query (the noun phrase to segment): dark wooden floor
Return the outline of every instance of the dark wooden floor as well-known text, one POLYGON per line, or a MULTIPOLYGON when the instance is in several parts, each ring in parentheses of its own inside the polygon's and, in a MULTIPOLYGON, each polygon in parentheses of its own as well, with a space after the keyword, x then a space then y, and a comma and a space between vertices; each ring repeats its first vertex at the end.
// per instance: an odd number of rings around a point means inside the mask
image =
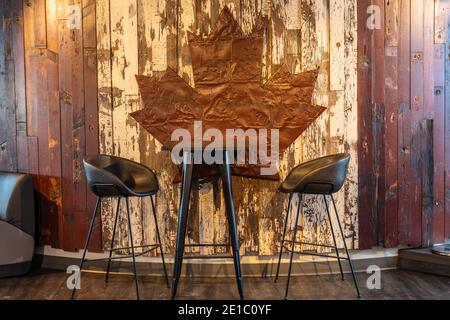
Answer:
MULTIPOLYGON (((358 274, 358 280, 364 299, 450 299, 450 278, 435 276, 407 271, 395 270, 382 272, 382 290, 368 290, 366 286, 367 274, 358 274)), ((67 274, 62 272, 46 271, 36 271, 23 278, 0 279, 0 299, 23 299, 58 300, 70 298, 70 291, 66 286, 67 274)), ((290 299, 355 299, 355 291, 349 274, 345 282, 341 281, 339 276, 332 275, 328 276, 308 276, 292 278, 290 299)), ((109 283, 105 284, 102 274, 82 273, 82 289, 78 294, 78 299, 135 299, 134 284, 130 276, 116 275, 111 278, 109 283)), ((179 287, 179 299, 201 300, 206 299, 237 299, 238 297, 234 279, 226 278, 207 279, 201 278, 188 278, 181 281, 179 287)), ((275 284, 272 278, 245 278, 246 298, 250 300, 282 299, 285 286, 285 279, 280 279, 279 283, 275 284)), ((166 287, 162 278, 148 277, 143 276, 139 278, 142 299, 168 299, 170 291, 166 287)))

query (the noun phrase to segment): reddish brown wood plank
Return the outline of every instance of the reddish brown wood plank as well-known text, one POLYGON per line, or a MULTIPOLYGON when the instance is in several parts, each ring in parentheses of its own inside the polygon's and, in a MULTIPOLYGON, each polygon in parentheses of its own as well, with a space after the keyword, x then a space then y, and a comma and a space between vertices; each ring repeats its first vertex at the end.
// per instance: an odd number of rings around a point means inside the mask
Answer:
POLYGON ((2 96, 3 100, 0 106, 0 124, 3 128, 3 133, 0 138, 0 171, 4 171, 13 172, 17 171, 17 139, 15 123, 16 123, 15 103, 14 74, 14 60, 7 60, 5 63, 5 68, 3 78, 5 90, 0 89, 0 93, 2 96))
POLYGON ((13 54, 14 60, 15 82, 16 110, 17 131, 26 131, 26 97, 25 74, 25 62, 24 58, 25 56, 24 47, 23 10, 22 1, 12 1, 13 19, 12 29, 13 35, 13 54))
MULTIPOLYGON (((77 134, 84 125, 84 116, 81 123, 80 114, 80 104, 84 99, 83 93, 79 92, 80 84, 83 75, 82 68, 83 66, 80 30, 70 30, 66 19, 70 16, 69 5, 73 5, 72 1, 66 0, 60 0, 59 4, 62 9, 60 13, 59 26, 59 84, 61 104, 61 134, 62 156, 62 196, 63 200, 62 205, 64 216, 63 232, 64 232, 62 248, 66 250, 72 251, 81 247, 84 234, 80 234, 79 229, 72 225, 71 223, 75 218, 76 207, 79 202, 81 206, 86 206, 86 192, 83 193, 79 192, 80 180, 76 169, 79 164, 76 159, 81 141, 76 139, 77 134)), ((87 224, 87 217, 85 213, 84 217, 87 224)))
POLYGON ((46 39, 47 43, 46 48, 51 51, 57 53, 59 49, 58 42, 58 10, 57 1, 53 0, 46 0, 46 6, 45 4, 46 14, 46 18, 45 22, 46 30, 46 39))
POLYGON ((378 230, 377 231, 378 241, 384 241, 385 219, 385 197, 386 193, 385 180, 385 151, 384 147, 385 127, 384 121, 385 117, 385 61, 385 6, 384 0, 376 0, 371 3, 381 9, 381 29, 374 29, 374 34, 372 60, 372 83, 373 117, 375 123, 374 134, 374 147, 376 151, 373 158, 376 175, 376 180, 375 189, 376 195, 375 202, 377 218, 376 218, 378 230))
POLYGON ((445 72, 441 72, 445 67, 445 44, 436 43, 434 46, 434 113, 433 121, 434 127, 433 139, 434 173, 433 182, 434 200, 433 225, 433 243, 442 243, 445 237, 445 212, 446 208, 445 193, 446 180, 445 176, 446 168, 446 142, 445 137, 446 131, 445 127, 446 123, 445 96, 445 72))
POLYGON ((424 121, 422 124, 423 136, 424 140, 422 144, 423 148, 422 153, 423 166, 422 175, 422 212, 422 246, 429 246, 433 241, 434 235, 438 237, 438 234, 433 232, 433 220, 437 219, 444 214, 443 196, 444 186, 444 169, 443 171, 444 150, 445 146, 444 141, 445 135, 439 134, 433 134, 433 132, 443 128, 444 120, 435 117, 434 80, 434 17, 435 13, 434 0, 424 0, 423 26, 424 38, 423 62, 424 67, 423 108, 423 113, 424 121))
POLYGON ((422 156, 422 212, 422 246, 427 247, 431 245, 433 237, 433 177, 434 173, 433 162, 433 120, 425 119, 421 121, 420 127, 422 138, 421 150, 422 156))
POLYGON ((386 26, 385 69, 385 142, 385 184, 384 188, 385 192, 385 197, 381 201, 385 201, 384 220, 384 243, 386 247, 396 247, 398 243, 398 151, 398 59, 398 41, 399 1, 394 0, 386 1, 386 26))
POLYGON ((62 244, 62 221, 60 175, 60 163, 59 136, 59 120, 59 111, 58 76, 57 63, 54 56, 39 55, 31 58, 31 65, 36 71, 32 80, 34 93, 33 108, 38 109, 38 126, 37 126, 39 157, 39 174, 37 179, 39 211, 41 224, 40 227, 44 243, 55 247, 60 248, 62 244))
POLYGON ((32 80, 35 72, 31 63, 32 57, 36 55, 36 48, 34 47, 35 37, 35 24, 34 22, 35 18, 33 1, 23 1, 23 19, 24 37, 23 44, 24 42, 25 64, 25 75, 26 97, 26 114, 27 116, 26 129, 28 136, 37 136, 37 120, 38 110, 33 107, 33 89, 34 84, 32 80))
POLYGON ((431 239, 427 239, 424 244, 427 244, 428 240, 432 243, 441 243, 444 241, 445 209, 445 121, 444 98, 444 74, 441 72, 444 65, 444 44, 434 44, 435 37, 435 23, 439 5, 435 6, 436 0, 426 0, 425 9, 425 48, 424 52, 425 70, 425 94, 424 99, 426 112, 425 113, 426 118, 433 119, 433 178, 432 182, 433 189, 432 210, 431 225, 430 227, 431 239))
POLYGON ((445 116, 446 122, 445 126, 446 130, 445 135, 446 146, 445 148, 446 152, 445 159, 446 171, 445 194, 446 201, 445 202, 445 237, 450 240, 450 1, 446 0, 445 3, 445 9, 443 13, 446 18, 446 30, 445 51, 444 55, 445 61, 445 116))
POLYGON ((421 145, 423 142, 420 126, 420 124, 424 116, 424 24, 424 5, 423 0, 412 0, 411 3, 411 183, 410 187, 411 197, 411 203, 409 215, 408 245, 417 246, 422 244, 422 168, 423 164, 421 150, 421 145))
POLYGON ((29 137, 21 135, 17 137, 17 142, 18 154, 20 154, 20 157, 18 157, 18 172, 31 174, 36 176, 39 170, 38 165, 38 144, 37 137, 29 137))
POLYGON ((402 245, 408 243, 409 216, 411 191, 410 188, 411 164, 410 156, 411 142, 411 132, 410 119, 411 115, 410 108, 410 27, 411 20, 410 13, 410 0, 401 0, 400 5, 400 29, 398 55, 399 62, 398 71, 399 102, 398 109, 399 116, 398 121, 399 126, 398 131, 398 146, 399 150, 398 161, 398 174, 399 180, 398 201, 399 241, 402 245))
MULTIPOLYGON (((58 232, 57 237, 57 242, 52 243, 55 247, 56 243, 58 247, 62 247, 63 231, 62 191, 61 188, 61 135, 61 121, 59 91, 59 67, 57 58, 52 52, 48 51, 50 56, 47 60, 48 86, 48 121, 47 125, 48 129, 48 147, 50 166, 50 178, 47 185, 50 189, 51 200, 53 204, 52 207, 53 213, 57 218, 58 229, 53 231, 58 232)), ((55 235, 52 234, 52 239, 55 239, 55 235)))
MULTIPOLYGON (((85 113, 84 80, 84 68, 83 45, 83 34, 81 24, 79 29, 74 29, 70 30, 70 35, 73 45, 71 53, 72 63, 71 73, 72 81, 72 87, 70 91, 73 111, 72 138, 72 151, 73 179, 73 185, 75 189, 75 200, 74 204, 76 211, 82 212, 86 212, 86 182, 82 164, 86 151, 85 113)), ((81 1, 74 2, 81 7, 81 1)))
POLYGON ((34 46, 37 48, 47 48, 47 31, 46 22, 47 24, 46 17, 46 0, 26 0, 26 5, 31 4, 34 10, 34 31, 35 29, 34 46))
POLYGON ((358 185, 359 235, 359 247, 362 249, 369 249, 375 244, 374 229, 375 208, 374 205, 374 192, 375 186, 373 176, 374 169, 372 160, 374 156, 373 140, 372 111, 369 92, 371 92, 371 73, 370 71, 372 31, 366 27, 367 13, 367 8, 371 2, 370 0, 358 1, 358 27, 359 31, 358 38, 358 126, 358 133, 359 137, 358 142, 358 173, 359 181, 358 185))
POLYGON ((13 14, 11 1, 4 1, 1 5, 0 18, 1 22, 0 26, 2 35, 0 38, 0 95, 2 98, 0 101, 0 170, 12 172, 17 171, 17 156, 16 129, 15 125, 16 121, 15 94, 15 80, 13 46, 13 32, 12 28, 13 22, 13 14))
POLYGON ((179 5, 180 5, 178 0, 167 0, 165 4, 166 23, 166 27, 168 31, 167 40, 167 62, 168 66, 177 72, 179 71, 179 59, 181 51, 180 44, 179 32, 180 26, 180 18, 179 5))

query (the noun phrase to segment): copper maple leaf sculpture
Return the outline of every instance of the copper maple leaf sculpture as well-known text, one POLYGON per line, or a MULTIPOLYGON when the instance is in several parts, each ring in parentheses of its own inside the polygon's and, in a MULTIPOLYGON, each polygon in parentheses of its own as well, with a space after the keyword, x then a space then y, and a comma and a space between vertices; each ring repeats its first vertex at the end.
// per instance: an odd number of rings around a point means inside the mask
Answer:
MULTIPOLYGON (((318 70, 292 75, 284 64, 265 85, 261 83, 264 23, 259 23, 251 35, 245 36, 229 10, 225 6, 209 35, 205 38, 188 33, 188 43, 190 48, 195 88, 193 88, 168 67, 162 78, 141 76, 136 76, 144 106, 143 110, 135 112, 130 115, 139 123, 165 147, 171 148, 179 142, 170 140, 173 130, 180 128, 187 129, 194 137, 194 121, 202 121, 203 132, 209 129, 218 129, 225 134, 225 129, 279 129, 279 154, 283 153, 326 108, 311 105, 315 83, 318 75, 318 70)), ((274 176, 261 176, 260 167, 252 165, 236 165, 232 167, 233 175, 271 179, 278 179, 278 174, 274 176)), ((202 167, 197 172, 197 177, 214 175, 210 168, 202 167)))

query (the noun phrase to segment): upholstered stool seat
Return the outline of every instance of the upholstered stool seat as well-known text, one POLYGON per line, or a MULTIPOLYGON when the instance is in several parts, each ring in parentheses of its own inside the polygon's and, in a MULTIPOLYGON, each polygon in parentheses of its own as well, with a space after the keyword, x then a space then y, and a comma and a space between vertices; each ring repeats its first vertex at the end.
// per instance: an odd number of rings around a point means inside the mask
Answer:
MULTIPOLYGON (((135 279, 136 295, 139 300, 139 291, 136 267, 136 257, 160 248, 162 262, 167 285, 169 285, 163 250, 153 198, 159 190, 159 186, 155 172, 145 166, 130 160, 125 159, 108 155, 94 155, 86 158, 83 162, 87 183, 92 192, 97 196, 97 203, 91 221, 83 253, 80 264, 80 272, 86 259, 86 254, 96 217, 98 213, 100 202, 102 198, 117 198, 117 205, 107 269, 106 276, 106 281, 108 281, 111 265, 113 251, 127 249, 131 249, 132 266, 135 279), (158 243, 140 246, 138 248, 150 248, 135 255, 135 246, 133 239, 129 199, 131 197, 150 197, 157 238, 158 243), (123 197, 126 203, 129 236, 130 240, 130 247, 124 248, 114 248, 114 242, 120 209, 120 202, 123 197)), ((76 289, 76 285, 73 290, 72 298, 75 297, 76 289)))
POLYGON ((337 154, 316 159, 302 164, 293 169, 279 188, 279 192, 288 194, 290 195, 280 250, 276 276, 276 282, 278 279, 282 255, 284 249, 290 252, 290 259, 287 284, 285 294, 285 300, 288 297, 289 285, 293 259, 293 254, 301 254, 323 256, 323 254, 317 253, 307 253, 296 250, 296 246, 304 244, 334 249, 336 256, 332 256, 326 255, 326 257, 335 258, 338 260, 340 270, 343 281, 344 275, 341 263, 341 259, 345 259, 349 261, 350 268, 358 296, 360 296, 351 258, 349 254, 333 194, 341 190, 345 182, 350 160, 349 154, 337 154), (314 244, 297 241, 297 235, 299 219, 302 208, 303 194, 316 195, 321 195, 323 198, 329 221, 334 244, 333 246, 318 244, 314 244), (327 195, 331 198, 336 216, 337 223, 344 243, 346 257, 341 257, 338 248, 327 199, 327 195), (299 199, 292 240, 286 240, 287 225, 289 220, 292 200, 294 194, 298 194, 299 199))
POLYGON ((320 158, 302 164, 293 169, 281 185, 279 191, 283 193, 325 194, 330 194, 338 192, 344 184, 348 167, 350 156, 345 154, 339 154, 320 158))
POLYGON ((96 195, 104 197, 112 197, 116 196, 129 197, 143 197, 155 195, 158 191, 159 187, 156 175, 152 170, 143 165, 137 163, 130 160, 107 155, 96 155, 85 158, 84 165, 88 184, 96 195))

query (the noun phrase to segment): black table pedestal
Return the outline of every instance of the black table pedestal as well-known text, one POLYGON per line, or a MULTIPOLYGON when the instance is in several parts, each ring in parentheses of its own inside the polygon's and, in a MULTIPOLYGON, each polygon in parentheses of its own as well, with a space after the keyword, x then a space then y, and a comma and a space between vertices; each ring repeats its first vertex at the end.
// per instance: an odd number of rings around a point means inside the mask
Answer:
MULTIPOLYGON (((175 261, 174 266, 174 271, 172 287, 172 299, 175 299, 179 280, 181 274, 183 259, 189 257, 184 256, 186 232, 193 174, 194 165, 194 151, 189 151, 185 150, 183 153, 183 163, 182 186, 181 197, 179 211, 175 261)), ((227 258, 233 258, 238 289, 240 298, 244 300, 244 291, 241 270, 239 250, 239 241, 237 231, 235 212, 233 199, 232 182, 229 151, 224 151, 223 164, 216 164, 220 169, 220 174, 222 181, 226 210, 227 217, 229 228, 232 252, 233 256, 227 258)), ((189 258, 198 259, 203 258, 205 259, 214 257, 205 257, 195 256, 189 258)), ((218 246, 214 244, 200 244, 196 247, 203 246, 218 246)))

